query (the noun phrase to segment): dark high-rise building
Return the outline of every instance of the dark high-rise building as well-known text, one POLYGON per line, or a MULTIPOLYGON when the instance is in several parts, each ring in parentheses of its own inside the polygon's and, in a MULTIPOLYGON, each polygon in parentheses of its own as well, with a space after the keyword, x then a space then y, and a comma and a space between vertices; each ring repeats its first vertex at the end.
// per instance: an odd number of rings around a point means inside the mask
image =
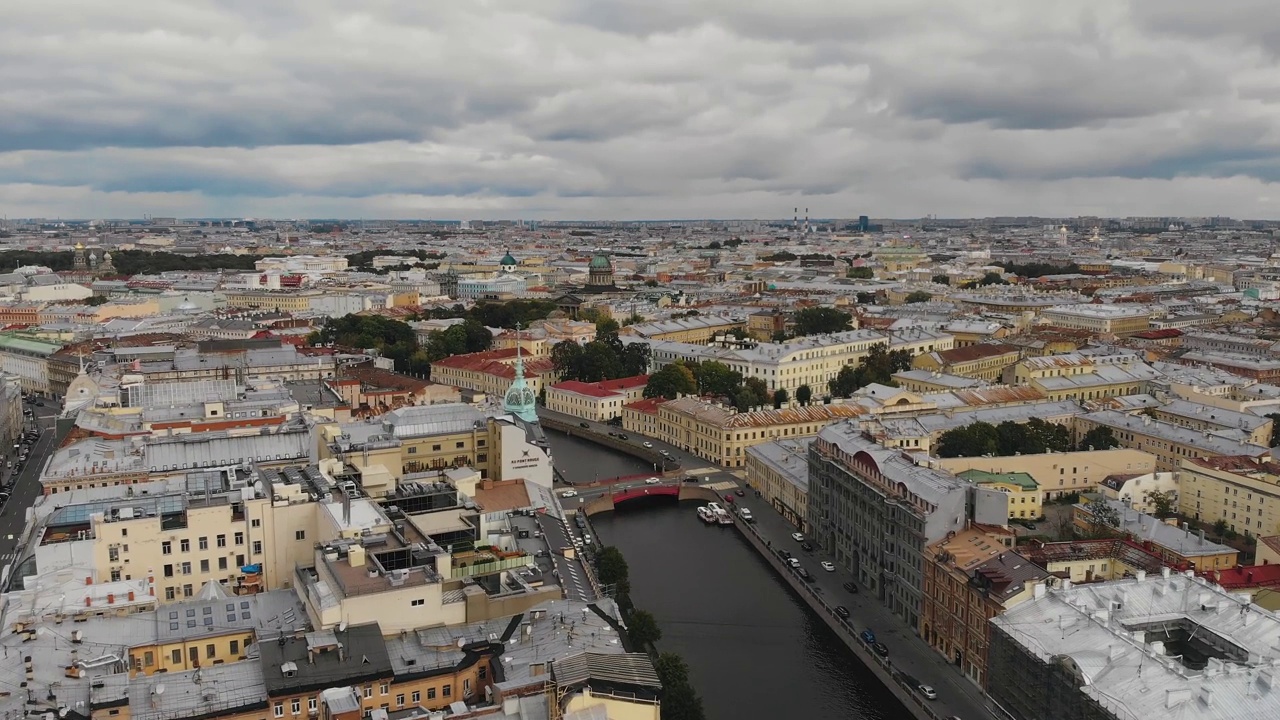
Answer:
POLYGON ((860 232, 868 232, 870 228, 869 217, 865 215, 860 215, 858 221, 858 228, 860 232))

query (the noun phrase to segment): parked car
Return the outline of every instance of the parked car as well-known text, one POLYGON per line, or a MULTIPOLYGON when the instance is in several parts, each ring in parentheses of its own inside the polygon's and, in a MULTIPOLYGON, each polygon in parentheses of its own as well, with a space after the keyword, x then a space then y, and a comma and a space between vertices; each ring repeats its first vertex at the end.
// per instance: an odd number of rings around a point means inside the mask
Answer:
POLYGON ((576 490, 570 489, 561 492, 561 497, 565 497, 568 498, 577 496, 578 494, 576 490))
POLYGON ((624 441, 629 439, 627 435, 622 433, 619 433, 617 437, 622 440, 624 440, 624 441))
POLYGON ((735 490, 735 495, 736 495, 740 497, 744 497, 746 492, 742 489, 740 488, 735 490))
POLYGON ((828 572, 835 572, 836 568, 832 562, 826 561, 822 561, 820 564, 823 569, 828 572))
POLYGON ((652 448, 653 446, 651 442, 646 441, 641 444, 645 448, 652 448))
POLYGON ((888 647, 881 643, 876 642, 871 645, 874 652, 878 655, 882 657, 888 657, 889 653, 888 647))
POLYGON ((859 635, 860 639, 865 643, 869 645, 874 645, 876 642, 876 638, 873 631, 869 629, 865 629, 859 635))
POLYGON ((855 594, 859 592, 856 584, 850 581, 851 582, 845 582, 842 586, 845 591, 855 594))
POLYGON ((723 498, 724 501, 729 504, 733 504, 735 501, 734 502, 734 497, 731 495, 724 495, 723 498))
POLYGON ((811 582, 815 581, 813 577, 805 568, 801 567, 797 569, 797 573, 804 581, 811 582))
POLYGON ((754 518, 752 512, 747 508, 740 508, 739 513, 740 517, 745 521, 749 522, 753 522, 754 518))
POLYGON ((653 485, 660 484, 661 480, 656 477, 650 477, 645 479, 644 483, 648 485, 653 485))
POLYGON ((814 550, 814 546, 810 542, 805 542, 801 544, 801 549, 807 552, 811 552, 814 550))
POLYGON ((930 700, 937 700, 937 693, 931 686, 922 684, 917 687, 917 689, 924 697, 930 700))
POLYGON ((590 424, 587 422, 582 422, 578 425, 583 428, 590 428, 590 424))
POLYGON ((788 565, 794 569, 797 569, 801 567, 800 561, 796 558, 792 557, 788 557, 787 560, 788 565))
POLYGON ((834 613, 839 617, 843 619, 847 619, 850 615, 848 609, 843 606, 836 606, 834 609, 834 613))
POLYGON ((803 543, 805 541, 805 537, 802 533, 796 532, 791 535, 791 538, 795 541, 799 543, 803 543))

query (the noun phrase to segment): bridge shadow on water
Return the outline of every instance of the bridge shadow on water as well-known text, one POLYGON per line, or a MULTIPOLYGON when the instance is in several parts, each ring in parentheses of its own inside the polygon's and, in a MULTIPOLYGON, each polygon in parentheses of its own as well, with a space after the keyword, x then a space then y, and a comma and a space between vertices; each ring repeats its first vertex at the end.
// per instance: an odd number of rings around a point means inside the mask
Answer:
POLYGON ((620 514, 626 514, 659 508, 670 508, 680 504, 679 496, 675 494, 661 494, 635 497, 619 501, 615 500, 614 511, 620 514))

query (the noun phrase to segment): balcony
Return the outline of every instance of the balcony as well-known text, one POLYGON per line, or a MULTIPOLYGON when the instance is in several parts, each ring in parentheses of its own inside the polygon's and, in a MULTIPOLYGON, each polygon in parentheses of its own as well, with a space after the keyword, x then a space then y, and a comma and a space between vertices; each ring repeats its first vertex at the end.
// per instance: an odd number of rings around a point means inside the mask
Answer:
POLYGON ((526 554, 517 552, 507 552, 495 550, 479 550, 455 554, 452 560, 452 576, 456 578, 471 577, 496 573, 501 571, 530 566, 533 562, 532 557, 526 554))

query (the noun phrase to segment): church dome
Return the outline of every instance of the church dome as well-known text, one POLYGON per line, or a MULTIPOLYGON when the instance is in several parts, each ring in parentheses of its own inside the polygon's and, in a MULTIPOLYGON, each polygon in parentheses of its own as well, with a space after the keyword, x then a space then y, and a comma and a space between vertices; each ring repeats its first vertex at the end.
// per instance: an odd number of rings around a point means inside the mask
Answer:
POLYGON ((507 252, 501 260, 500 263, 503 266, 516 266, 518 263, 516 259, 508 252, 507 252))
POLYGON ((84 250, 85 246, 80 242, 78 240, 74 247, 75 247, 76 250, 84 250))
POLYGON ((607 255, 603 254, 596 254, 589 263, 589 269, 598 270, 611 270, 612 268, 611 263, 607 255))

